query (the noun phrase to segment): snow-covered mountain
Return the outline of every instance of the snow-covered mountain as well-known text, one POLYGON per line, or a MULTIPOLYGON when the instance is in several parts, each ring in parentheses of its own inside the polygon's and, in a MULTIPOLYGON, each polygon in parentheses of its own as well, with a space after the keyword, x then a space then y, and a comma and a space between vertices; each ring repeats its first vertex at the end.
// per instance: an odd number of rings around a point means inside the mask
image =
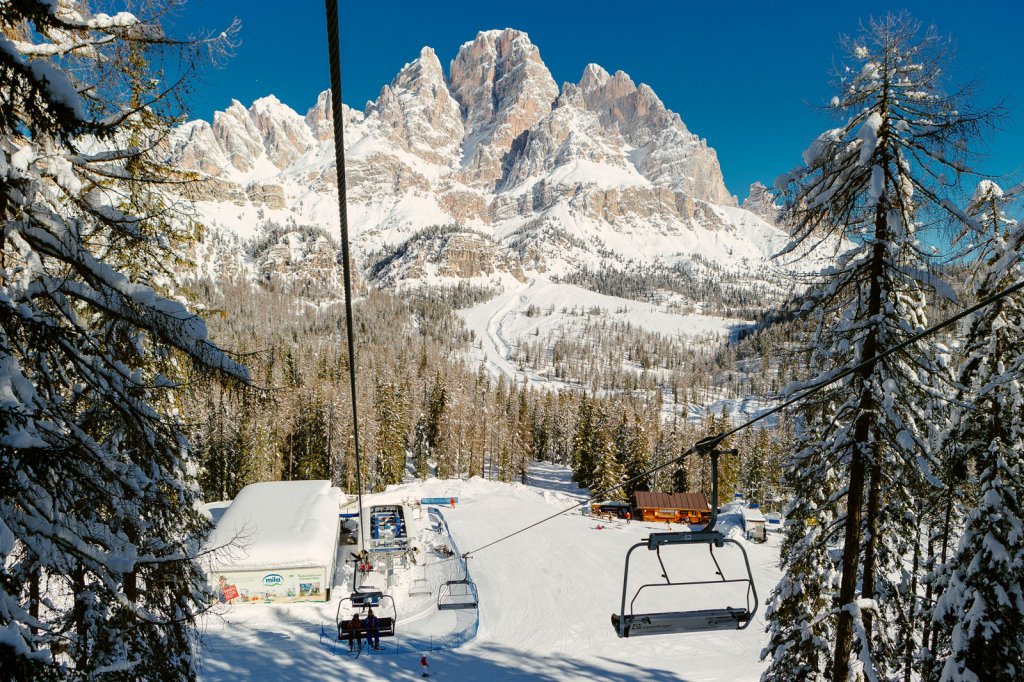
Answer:
MULTIPOLYGON (((558 275, 583 267, 710 262, 747 271, 759 269, 787 237, 760 216, 740 208, 725 187, 715 151, 688 129, 677 114, 667 109, 650 87, 591 63, 578 82, 557 86, 538 51, 524 32, 508 29, 482 32, 461 47, 446 73, 434 51, 426 46, 362 112, 343 106, 350 224, 354 252, 363 267, 387 257, 385 285, 418 279, 474 277, 502 271, 521 279, 532 272, 558 275), (447 226, 443 234, 426 227, 447 226)), ((329 92, 323 92, 304 117, 269 95, 247 108, 236 100, 211 123, 199 120, 182 125, 172 140, 172 160, 207 177, 196 205, 207 223, 249 238, 270 225, 314 225, 336 235, 338 220, 329 92)))

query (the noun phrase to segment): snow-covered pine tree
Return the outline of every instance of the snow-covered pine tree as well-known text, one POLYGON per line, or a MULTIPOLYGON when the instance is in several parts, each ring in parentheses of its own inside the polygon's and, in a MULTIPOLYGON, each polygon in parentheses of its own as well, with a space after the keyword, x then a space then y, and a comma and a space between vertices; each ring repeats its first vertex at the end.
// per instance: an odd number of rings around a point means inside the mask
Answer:
POLYGON ((790 463, 788 485, 801 492, 785 511, 788 523, 781 551, 782 578, 769 597, 766 617, 768 621, 769 643, 762 652, 762 659, 771 656, 771 665, 762 677, 763 682, 787 682, 791 680, 816 681, 828 679, 836 625, 832 617, 835 590, 838 585, 838 573, 829 553, 828 537, 835 529, 835 511, 829 503, 836 490, 835 478, 819 478, 819 467, 802 465, 809 458, 818 456, 820 444, 807 438, 805 448, 793 456, 790 463))
MULTIPOLYGON (((427 443, 429 447, 429 454, 438 460, 438 474, 442 477, 446 477, 456 468, 452 466, 451 457, 445 446, 444 441, 447 431, 448 409, 448 392, 441 375, 438 371, 434 377, 428 403, 425 423, 427 443)), ((417 475, 425 475, 419 473, 419 468, 417 465, 417 475)))
MULTIPOLYGON (((1024 677, 1024 441, 1024 295, 1014 294, 978 312, 973 319, 965 346, 965 359, 960 377, 970 399, 958 415, 949 439, 956 442, 977 478, 978 493, 957 546, 947 565, 940 571, 945 589, 935 606, 934 619, 940 650, 931 652, 937 660, 933 675, 944 682, 1011 681, 1024 677)), ((984 299, 1024 279, 1024 228, 1007 215, 1005 209, 1009 199, 994 182, 986 180, 981 182, 968 209, 980 233, 971 235, 983 245, 974 293, 984 299)))
POLYGON ((429 476, 429 462, 431 455, 431 449, 429 441, 429 432, 426 416, 421 414, 417 421, 415 426, 411 448, 413 468, 416 476, 419 478, 425 478, 429 476))
MULTIPOLYGON (((247 371, 209 341, 205 324, 182 304, 166 264, 177 260, 175 250, 194 230, 187 213, 166 191, 186 178, 163 166, 159 146, 176 117, 176 91, 155 91, 161 80, 149 60, 173 44, 156 21, 126 13, 93 13, 87 2, 24 0, 0 3, 0 276, 0 631, 0 668, 17 678, 90 677, 101 670, 133 679, 193 679, 193 621, 207 598, 204 576, 193 554, 209 525, 198 511, 195 469, 177 414, 173 391, 188 366, 248 381, 247 371)), ((180 73, 187 79, 203 49, 224 47, 226 38, 180 45, 180 73)), ((158 2, 146 6, 147 16, 161 17, 167 9, 158 2)))
POLYGON ((322 392, 308 392, 300 396, 296 418, 291 430, 286 436, 283 444, 286 454, 285 463, 286 467, 281 476, 282 480, 318 480, 331 478, 331 458, 329 438, 329 418, 322 392))
POLYGON ((573 478, 582 488, 590 485, 596 463, 596 456, 593 449, 594 436, 596 428, 593 402, 585 395, 580 395, 579 406, 574 435, 572 440, 571 463, 573 471, 573 478))
POLYGON ((626 485, 623 492, 628 497, 638 490, 651 490, 650 476, 643 475, 652 467, 649 441, 645 427, 637 415, 633 416, 632 433, 625 459, 625 475, 627 479, 636 479, 626 485))
POLYGON ((376 426, 376 453, 374 489, 382 490, 387 486, 401 482, 405 468, 407 440, 409 435, 409 404, 407 400, 408 386, 389 374, 377 378, 374 388, 374 415, 376 426))
POLYGON ((617 456, 617 450, 612 431, 607 424, 600 423, 594 435, 593 444, 595 460, 595 465, 590 486, 591 493, 610 500, 624 500, 626 496, 622 488, 610 489, 621 484, 624 478, 624 468, 617 456))
MULTIPOLYGON (((815 541, 842 546, 841 576, 834 614, 816 612, 814 618, 835 618, 835 645, 830 677, 837 682, 858 674, 883 677, 895 676, 903 662, 900 639, 910 635, 909 615, 917 596, 909 592, 913 576, 904 570, 903 557, 917 540, 905 531, 917 527, 914 497, 932 478, 927 428, 932 395, 942 394, 947 373, 928 344, 918 343, 878 363, 868 359, 925 327, 925 296, 932 289, 946 290, 930 273, 929 257, 915 236, 923 224, 966 217, 942 196, 953 178, 968 170, 963 158, 988 113, 970 113, 964 91, 945 93, 945 39, 902 14, 869 21, 859 38, 844 40, 848 63, 840 73, 830 108, 846 121, 818 137, 804 154, 804 165, 776 182, 785 192, 794 238, 784 254, 800 248, 820 256, 826 245, 843 251, 809 295, 805 308, 817 324, 807 341, 814 383, 826 380, 847 368, 860 367, 854 374, 822 391, 805 410, 805 427, 799 435, 798 451, 805 454, 790 464, 808 468, 816 474, 790 479, 817 487, 820 480, 837 480, 837 492, 826 501, 837 521, 815 541)), ((772 658, 768 676, 783 675, 791 663, 783 646, 766 650, 772 658)), ((805 488, 795 490, 798 508, 815 493, 805 488)), ((772 628, 794 628, 777 619, 772 628)))

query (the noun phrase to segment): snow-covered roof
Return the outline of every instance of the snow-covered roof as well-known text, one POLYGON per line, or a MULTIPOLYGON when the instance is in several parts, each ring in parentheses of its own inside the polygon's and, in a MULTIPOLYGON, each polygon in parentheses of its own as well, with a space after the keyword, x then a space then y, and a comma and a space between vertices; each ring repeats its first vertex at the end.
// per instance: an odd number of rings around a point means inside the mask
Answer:
POLYGON ((220 519, 204 545, 208 549, 227 547, 213 553, 211 570, 250 570, 331 565, 334 559, 338 538, 340 490, 331 486, 328 480, 255 483, 242 489, 220 519))
POLYGON ((765 522, 765 517, 759 508, 753 507, 745 507, 743 510, 744 516, 747 521, 765 522))

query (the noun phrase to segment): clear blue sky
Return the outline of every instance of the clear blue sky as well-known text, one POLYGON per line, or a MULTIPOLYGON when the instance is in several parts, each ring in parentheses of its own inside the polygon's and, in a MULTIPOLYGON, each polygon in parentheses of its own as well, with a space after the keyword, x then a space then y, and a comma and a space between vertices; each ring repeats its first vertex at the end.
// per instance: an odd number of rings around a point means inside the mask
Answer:
MULTIPOLYGON (((981 79, 980 104, 1006 100, 1011 114, 988 138, 989 157, 978 167, 986 173, 1019 175, 1024 159, 1024 3, 999 0, 982 3, 948 0, 894 3, 866 0, 835 7, 832 2, 714 1, 619 2, 558 0, 410 2, 405 0, 340 2, 344 102, 361 109, 425 44, 434 48, 446 68, 460 45, 486 29, 511 27, 527 31, 557 82, 578 81, 586 64, 595 61, 610 71, 624 70, 637 82, 646 82, 690 128, 717 149, 728 188, 742 199, 755 179, 771 184, 775 176, 796 164, 808 142, 831 122, 809 105, 828 101, 830 69, 839 52, 836 41, 840 33, 855 33, 861 19, 903 9, 955 39, 958 50, 950 72, 955 81, 981 79)), ((314 103, 317 94, 328 87, 324 6, 316 0, 286 2, 211 0, 190 0, 173 25, 178 33, 223 29, 236 16, 242 21, 241 46, 223 69, 208 70, 191 97, 193 116, 208 119, 235 98, 246 104, 271 92, 302 114, 314 103)))

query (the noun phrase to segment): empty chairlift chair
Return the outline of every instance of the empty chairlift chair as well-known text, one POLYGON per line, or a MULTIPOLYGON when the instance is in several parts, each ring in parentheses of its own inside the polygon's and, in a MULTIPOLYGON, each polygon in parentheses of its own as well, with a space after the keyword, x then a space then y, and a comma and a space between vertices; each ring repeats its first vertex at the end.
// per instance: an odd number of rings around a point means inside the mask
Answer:
MULTIPOLYGON (((711 449, 712 469, 712 508, 710 521, 701 531, 652 533, 647 539, 632 546, 627 553, 625 562, 622 599, 619 613, 612 613, 611 622, 619 637, 717 630, 745 629, 750 624, 757 609, 757 595, 746 551, 740 543, 715 530, 718 513, 717 486, 718 457, 721 451, 711 449), (746 584, 745 604, 741 607, 729 605, 722 608, 668 611, 635 612, 634 606, 644 590, 653 591, 668 587, 704 586, 711 587, 730 584, 746 584), (716 578, 708 580, 673 580, 662 559, 661 548, 674 545, 707 545, 716 569, 716 578), (655 552, 664 582, 645 583, 637 588, 628 604, 630 558, 640 546, 655 552), (741 552, 747 575, 730 579, 725 576, 714 552, 715 548, 722 548, 727 544, 735 545, 741 552)), ((724 451, 732 454, 736 451, 724 451)))
POLYGON ((411 581, 408 592, 408 596, 416 596, 431 595, 433 592, 432 588, 427 578, 427 573, 426 566, 423 566, 421 577, 415 578, 411 581))
POLYGON ((438 594, 437 606, 439 610, 474 609, 478 608, 478 595, 475 583, 471 580, 465 579, 447 581, 440 586, 438 594))

